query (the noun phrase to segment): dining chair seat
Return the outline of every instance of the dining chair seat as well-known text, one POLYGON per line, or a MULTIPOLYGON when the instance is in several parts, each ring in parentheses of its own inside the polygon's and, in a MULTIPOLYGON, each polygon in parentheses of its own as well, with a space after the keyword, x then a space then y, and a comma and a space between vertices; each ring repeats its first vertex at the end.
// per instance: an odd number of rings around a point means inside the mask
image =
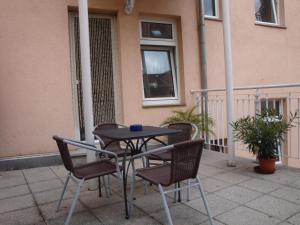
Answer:
POLYGON ((96 178, 100 176, 103 176, 117 172, 115 163, 114 163, 109 160, 102 160, 96 162, 88 163, 84 165, 76 167, 74 167, 74 176, 79 179, 83 179, 84 178, 86 180, 96 178))
POLYGON ((169 164, 162 164, 164 165, 159 165, 157 166, 139 169, 136 170, 136 176, 140 177, 156 185, 160 184, 163 186, 168 186, 170 185, 171 173, 171 165, 169 164))

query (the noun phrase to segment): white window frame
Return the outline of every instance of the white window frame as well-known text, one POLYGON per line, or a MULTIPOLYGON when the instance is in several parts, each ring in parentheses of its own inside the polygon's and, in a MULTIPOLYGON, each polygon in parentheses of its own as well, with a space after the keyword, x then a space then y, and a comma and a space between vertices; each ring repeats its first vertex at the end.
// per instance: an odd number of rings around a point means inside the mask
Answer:
MULTIPOLYGON (((265 22, 257 20, 256 15, 255 16, 255 19, 257 24, 268 25, 280 25, 281 21, 280 20, 280 0, 271 0, 272 8, 272 10, 275 16, 275 21, 274 23, 270 22, 265 22), (277 10, 275 7, 275 1, 277 1, 277 10)), ((255 15, 256 14, 256 0, 255 0, 255 15)))
MULTIPOLYGON (((214 2, 215 7, 215 11, 216 15, 215 16, 207 15, 205 13, 205 5, 203 5, 204 9, 203 12, 204 10, 204 17, 210 19, 210 18, 213 19, 219 19, 220 17, 220 4, 219 0, 213 0, 214 2)), ((203 4, 205 4, 205 1, 203 1, 203 4)))
MULTIPOLYGON (((167 50, 171 47, 173 47, 175 51, 170 51, 171 65, 173 80, 174 89, 175 95, 174 97, 152 98, 145 98, 143 76, 141 76, 142 82, 143 106, 149 106, 172 105, 176 105, 181 103, 180 92, 180 82, 178 52, 176 22, 173 20, 164 19, 142 18, 140 21, 140 49, 159 50, 159 49, 163 50, 167 50), (158 23, 167 24, 172 24, 172 39, 155 38, 143 37, 142 34, 142 22, 158 23)), ((141 70, 143 70, 142 60, 141 62, 141 70)))

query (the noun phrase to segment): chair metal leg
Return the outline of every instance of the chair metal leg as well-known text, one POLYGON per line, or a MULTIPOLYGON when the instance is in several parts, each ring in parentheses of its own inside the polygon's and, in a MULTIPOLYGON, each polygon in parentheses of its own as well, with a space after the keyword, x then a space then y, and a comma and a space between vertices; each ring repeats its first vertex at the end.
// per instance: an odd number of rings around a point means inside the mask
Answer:
POLYGON ((107 199, 109 196, 108 189, 106 184, 105 177, 104 176, 100 177, 102 178, 102 180, 104 187, 107 199))
MULTIPOLYGON (((144 180, 141 182, 143 182, 144 188, 144 194, 147 194, 148 190, 148 182, 144 180)), ((145 159, 146 158, 142 157, 143 168, 146 168, 147 166, 145 160, 145 159)))
POLYGON ((161 185, 160 184, 158 185, 159 189, 160 193, 161 193, 163 204, 167 218, 168 222, 169 225, 173 225, 169 209, 166 199, 165 194, 161 185))
MULTIPOLYGON (((174 191, 173 196, 174 194, 173 198, 174 196, 173 203, 175 203, 177 202, 177 191, 174 191)), ((177 183, 175 183, 174 186, 175 189, 177 189, 177 183)))
POLYGON ((101 184, 101 179, 99 175, 98 179, 98 183, 99 193, 99 197, 102 197, 101 184))
POLYGON ((187 194, 187 201, 190 201, 190 188, 191 190, 190 184, 190 182, 191 184, 190 179, 188 179, 188 183, 187 194))
POLYGON ((204 191, 199 177, 196 178, 199 185, 198 184, 200 192, 200 193, 204 203, 208 216, 210 224, 210 225, 214 225, 213 219, 212 218, 210 209, 208 205, 207 199, 206 199, 204 191))
POLYGON ((81 180, 80 180, 78 185, 77 188, 74 199, 73 200, 72 204, 70 209, 66 220, 64 225, 69 225, 71 218, 76 206, 76 204, 78 200, 80 194, 81 188, 84 182, 84 179, 83 179, 81 180))
POLYGON ((107 175, 107 186, 109 195, 112 195, 111 187, 110 176, 111 175, 107 175))
POLYGON ((56 211, 58 211, 60 207, 62 201, 65 194, 68 183, 71 175, 71 173, 69 173, 66 179, 63 190, 60 197, 59 201, 57 205, 56 211))

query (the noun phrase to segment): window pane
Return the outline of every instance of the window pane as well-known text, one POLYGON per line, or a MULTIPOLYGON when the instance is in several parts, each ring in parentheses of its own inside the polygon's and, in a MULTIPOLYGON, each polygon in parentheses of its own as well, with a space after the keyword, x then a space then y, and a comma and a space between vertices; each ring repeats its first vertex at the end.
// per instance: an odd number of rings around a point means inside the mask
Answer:
POLYGON ((204 0, 204 11, 206 16, 216 16, 216 9, 215 0, 204 0))
POLYGON ((173 39, 172 30, 172 24, 157 23, 149 22, 142 22, 142 37, 151 38, 156 38, 169 39, 173 39))
POLYGON ((276 0, 256 0, 255 11, 256 20, 261 22, 276 23, 277 23, 278 19, 277 10, 278 12, 278 1, 276 0))
POLYGON ((175 97, 174 83, 173 79, 173 75, 171 63, 171 54, 170 50, 142 50, 143 64, 143 72, 144 92, 145 98, 152 98, 171 97, 175 97))

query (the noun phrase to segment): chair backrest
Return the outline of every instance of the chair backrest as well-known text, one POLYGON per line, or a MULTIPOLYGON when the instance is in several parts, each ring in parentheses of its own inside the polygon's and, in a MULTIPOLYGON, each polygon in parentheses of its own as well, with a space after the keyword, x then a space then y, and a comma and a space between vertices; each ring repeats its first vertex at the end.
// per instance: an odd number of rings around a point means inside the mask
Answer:
MULTIPOLYGON (((112 129, 120 127, 119 126, 119 125, 115 123, 104 123, 100 124, 95 127, 95 131, 98 130, 112 129)), ((121 143, 116 141, 114 142, 113 142, 106 147, 107 150, 114 148, 121 148, 120 144, 121 143)), ((104 143, 106 145, 111 142, 111 139, 101 136, 100 137, 104 143)))
POLYGON ((62 159, 64 165, 67 170, 73 173, 74 173, 74 168, 70 154, 68 147, 69 146, 65 143, 63 138, 57 136, 53 136, 53 138, 56 142, 62 159))
POLYGON ((171 172, 171 181, 170 179, 171 184, 184 180, 191 178, 196 178, 202 153, 203 149, 204 141, 202 138, 201 140, 189 141, 182 142, 174 145, 174 149, 172 149, 171 172))
POLYGON ((168 143, 169 145, 185 141, 191 140, 192 136, 193 127, 190 123, 186 123, 182 122, 183 123, 172 123, 168 125, 168 128, 172 129, 181 130, 182 132, 170 135, 168 135, 168 143))

